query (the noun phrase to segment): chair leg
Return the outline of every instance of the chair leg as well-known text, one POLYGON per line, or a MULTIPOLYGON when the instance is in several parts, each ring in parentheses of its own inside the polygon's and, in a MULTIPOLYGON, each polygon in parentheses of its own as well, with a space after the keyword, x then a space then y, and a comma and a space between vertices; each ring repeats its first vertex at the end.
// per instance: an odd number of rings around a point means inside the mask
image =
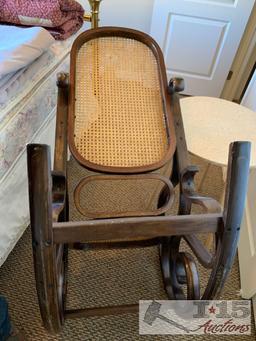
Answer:
POLYGON ((204 299, 218 298, 219 297, 224 284, 231 269, 237 249, 237 247, 240 231, 240 227, 243 215, 248 182, 250 161, 250 142, 235 142, 230 145, 226 189, 223 217, 223 232, 221 236, 221 247, 208 285, 204 294, 204 299))
POLYGON ((186 300, 196 300, 200 299, 200 286, 199 275, 197 267, 195 262, 192 256, 187 252, 180 252, 179 250, 181 239, 181 237, 175 236, 177 237, 165 238, 160 247, 160 256, 162 272, 165 289, 169 299, 186 300), (186 296, 183 290, 183 285, 186 285, 187 290, 187 294, 186 296))
MULTIPOLYGON (((236 253, 245 200, 249 172, 250 144, 246 142, 234 142, 230 147, 228 172, 226 193, 223 217, 223 229, 214 235, 215 241, 215 249, 210 253, 203 243, 198 239, 196 235, 183 237, 193 252, 200 264, 204 267, 211 270, 207 286, 204 292, 200 295, 199 288, 199 278, 195 263, 191 255, 179 250, 182 237, 163 238, 160 250, 160 256, 163 278, 167 294, 170 299, 211 299, 218 298, 232 266, 234 258, 236 253), (183 289, 183 284, 187 284, 187 296, 185 297, 183 289)), ((190 206, 183 200, 181 192, 181 197, 180 214, 190 214, 190 206)))
MULTIPOLYGON (((183 237, 193 252, 200 264, 211 271, 206 289, 202 295, 202 299, 212 299, 218 297, 231 269, 237 248, 240 226, 242 219, 249 173, 250 155, 250 142, 235 142, 230 145, 228 169, 228 173, 226 185, 226 192, 223 217, 223 230, 216 233, 214 237, 215 243, 215 247, 212 254, 195 235, 183 237)), ((173 179, 178 180, 177 174, 181 174, 189 166, 187 148, 186 144, 181 112, 179 102, 179 96, 175 93, 181 89, 174 84, 184 84, 179 80, 170 81, 168 90, 172 97, 171 108, 173 115, 175 127, 177 144, 175 156, 176 164, 175 177, 173 179)), ((164 263, 165 268, 163 272, 164 281, 170 286, 176 283, 178 274, 174 271, 170 279, 171 268, 175 267, 175 263, 178 258, 180 239, 164 239, 165 244, 164 261, 161 256, 162 270, 164 263)), ((189 202, 183 199, 181 190, 180 207, 179 214, 190 214, 190 207, 189 202)), ((179 297, 179 290, 177 295, 171 295, 171 299, 179 297)), ((189 182, 188 187, 193 183, 192 177, 189 182)))
POLYGON ((29 187, 30 215, 32 234, 32 240, 34 264, 36 284, 40 309, 44 325, 49 332, 58 332, 63 322, 64 316, 64 306, 63 302, 65 278, 65 272, 66 252, 63 246, 55 246, 52 239, 52 180, 50 166, 50 151, 47 145, 32 144, 27 146, 28 169, 29 187))

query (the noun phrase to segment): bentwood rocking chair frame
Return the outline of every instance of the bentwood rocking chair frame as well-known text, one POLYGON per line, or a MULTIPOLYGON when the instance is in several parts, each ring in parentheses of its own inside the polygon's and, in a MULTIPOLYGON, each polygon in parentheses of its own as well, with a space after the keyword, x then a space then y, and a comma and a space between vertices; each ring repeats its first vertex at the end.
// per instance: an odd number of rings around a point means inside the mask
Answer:
MULTIPOLYGON (((179 79, 172 79, 168 86, 162 54, 158 46, 149 36, 134 30, 107 27, 88 31, 81 34, 74 43, 71 55, 71 75, 62 74, 58 76, 58 99, 54 167, 51 173, 49 146, 34 144, 27 146, 30 207, 35 275, 40 308, 44 325, 49 331, 58 332, 66 318, 97 316, 138 311, 138 305, 99 307, 75 310, 65 310, 68 247, 84 243, 94 248, 101 247, 135 247, 158 244, 164 284, 169 299, 210 299, 218 297, 232 265, 236 250, 245 199, 249 168, 250 143, 246 142, 235 142, 230 146, 226 193, 223 213, 218 202, 213 199, 198 195, 195 190, 194 177, 198 168, 190 165, 187 150, 179 102, 178 92, 183 90, 183 81, 179 79), (158 209, 153 212, 128 212, 96 216, 84 221, 76 222, 69 221, 68 212, 67 163, 67 151, 68 145, 75 159, 84 167, 99 172, 98 179, 108 180, 143 179, 150 177, 156 181, 163 181, 164 185, 158 201, 158 209), (195 261, 190 253, 179 251, 182 238, 186 241, 198 262, 211 271, 208 283, 204 292, 200 292, 199 277, 195 261), (179 185, 180 192, 179 208, 177 216, 164 215, 172 200, 174 187, 179 185), (106 143, 111 150, 107 150, 97 144, 102 134, 106 137, 106 125, 114 129, 111 136, 120 140, 118 146, 110 139, 106 143), (173 159, 173 169, 169 180, 150 173, 164 165, 173 159), (213 234, 215 246, 212 254, 195 234, 213 234), (139 96, 138 105, 135 109, 117 96, 117 104, 111 102, 111 111, 108 107, 109 96, 115 96, 115 93, 128 98, 128 102, 139 96), (128 71, 122 68, 120 54, 128 55, 130 50, 135 59, 128 71), (128 149, 130 134, 134 134, 133 139, 143 151, 137 160, 134 148, 128 149), (105 107, 90 120, 83 116, 85 110, 97 111, 99 103, 105 107), (111 121, 112 109, 119 113, 118 119, 123 120, 127 127, 120 127, 116 120, 111 121), (200 205, 205 211, 201 214, 191 214, 191 204, 200 205), (141 122, 131 128, 127 119, 139 120, 142 114, 141 122), (138 69, 142 64, 151 75, 139 73, 138 69), (150 125, 152 120, 156 131, 159 123, 160 136, 155 134, 150 125), (123 155, 120 151, 120 143, 127 156, 127 159, 122 159, 123 155), (106 84, 111 84, 111 91, 107 93, 106 84), (115 71, 112 67, 115 63, 120 64, 115 71), (136 61, 144 51, 143 60, 136 61), (140 109, 140 103, 145 106, 146 110, 140 109), (85 100, 80 100, 79 96, 85 96, 85 100), (102 117, 104 125, 98 123, 102 117), (149 129, 150 138, 145 137, 149 129), (105 51, 104 44, 110 44, 105 51), (89 91, 92 91, 92 104, 89 91), (153 114, 147 117, 148 110, 153 114), (151 62, 146 66, 148 57, 151 62), (186 297, 183 289, 186 285, 186 297), (115 60, 115 52, 119 55, 115 60), (90 64, 89 71, 85 68, 90 64), (97 137, 96 143, 94 137, 95 133, 97 137), (122 146, 122 139, 126 140, 122 146)), ((79 198, 80 186, 86 186, 86 180, 82 180, 75 192, 75 200, 79 198)), ((96 175, 88 180, 95 181, 96 175)))

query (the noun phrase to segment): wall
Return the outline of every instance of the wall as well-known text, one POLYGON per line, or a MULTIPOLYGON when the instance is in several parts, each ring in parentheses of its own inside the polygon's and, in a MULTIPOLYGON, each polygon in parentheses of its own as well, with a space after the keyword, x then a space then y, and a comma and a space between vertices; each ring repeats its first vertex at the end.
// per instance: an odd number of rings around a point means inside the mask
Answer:
MULTIPOLYGON (((241 280, 242 297, 247 298, 252 298, 255 322, 256 323, 256 250, 256 213, 255 209, 256 195, 256 170, 254 167, 250 172, 245 210, 243 225, 242 225, 238 251, 239 255, 240 276, 241 280)), ((245 106, 254 111, 256 116, 256 69, 252 78, 241 102, 241 105, 245 106)))
MULTIPOLYGON (((102 0, 100 7, 100 26, 120 26, 137 29, 142 31, 146 33, 150 33, 150 26, 153 8, 154 0, 102 0)), ((87 0, 77 0, 82 4, 86 11, 91 11, 87 0)))

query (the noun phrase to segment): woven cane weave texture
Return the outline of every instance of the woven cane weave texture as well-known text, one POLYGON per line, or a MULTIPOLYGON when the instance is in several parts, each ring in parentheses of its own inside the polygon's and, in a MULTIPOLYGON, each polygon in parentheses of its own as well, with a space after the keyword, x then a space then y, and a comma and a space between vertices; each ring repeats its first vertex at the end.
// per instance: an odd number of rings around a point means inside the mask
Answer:
MULTIPOLYGON (((178 341, 217 341, 255 341, 255 329, 253 323, 252 336, 231 336, 223 335, 211 336, 185 335, 179 336, 175 335, 163 336, 159 335, 139 336, 138 314, 128 314, 117 316, 100 317, 96 318, 67 320, 60 334, 54 335, 48 334, 42 326, 35 286, 30 229, 27 229, 8 259, 0 269, 0 291, 8 300, 11 317, 18 330, 24 333, 24 341, 115 341, 119 340, 132 341, 148 340, 157 341, 173 340, 178 341)), ((135 303, 140 299, 167 299, 164 291, 159 263, 159 255, 157 246, 137 249, 89 251, 70 251, 69 256, 68 285, 68 308, 91 306, 135 303)), ((220 200, 223 185, 221 169, 212 165, 202 189, 202 194, 208 195, 220 200)), ((240 299, 239 292, 239 279, 238 260, 236 260, 224 289, 222 299, 240 299)), ((82 176, 94 174, 80 167, 72 160, 69 165, 70 188, 74 188, 82 176)), ((82 218, 75 209, 70 194, 71 204, 71 219, 78 220, 82 218)), ((199 177, 203 174, 206 164, 195 158, 191 163, 200 165, 199 177)), ((205 283, 208 275, 205 269, 199 268, 201 280, 205 283)), ((106 194, 102 193, 103 202, 106 194)), ((142 191, 141 198, 145 196, 142 191)))
MULTIPOLYGON (((92 177, 92 180, 87 182, 82 185, 79 195, 77 195, 77 201, 75 201, 77 208, 85 217, 96 218, 110 217, 148 215, 160 214, 158 209, 157 200, 152 200, 153 194, 155 198, 159 197, 160 193, 166 183, 158 179, 155 179, 143 177, 139 178, 125 177, 114 179, 110 177, 106 180, 101 180, 102 176, 92 177), (102 205, 102 192, 105 196, 105 206, 102 205), (141 200, 141 193, 147 193, 147 196, 141 200), (127 190, 129 191, 129 195, 127 195, 127 190)), ((87 181, 88 176, 81 181, 87 181)), ((168 208, 167 205, 165 212, 168 208)))
POLYGON ((80 47, 77 55, 75 93, 76 98, 75 107, 74 139, 76 148, 83 158, 93 163, 105 166, 120 167, 136 167, 153 164, 161 160, 164 156, 168 148, 168 140, 160 86, 157 62, 150 48, 141 42, 131 39, 119 37, 104 37, 91 40, 80 47))

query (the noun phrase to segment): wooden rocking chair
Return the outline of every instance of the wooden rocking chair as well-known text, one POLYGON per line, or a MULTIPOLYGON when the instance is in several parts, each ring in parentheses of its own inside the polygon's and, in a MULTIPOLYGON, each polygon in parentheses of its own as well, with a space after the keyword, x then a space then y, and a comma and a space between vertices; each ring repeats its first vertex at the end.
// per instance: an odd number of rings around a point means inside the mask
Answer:
POLYGON ((169 299, 212 299, 218 297, 230 270, 236 251, 246 192, 249 168, 250 142, 234 142, 230 147, 226 193, 223 213, 219 204, 213 199, 198 195, 195 190, 194 177, 198 169, 189 162, 180 109, 178 93, 184 88, 182 79, 172 79, 168 86, 162 53, 156 42, 146 34, 130 29, 107 27, 83 32, 72 46, 70 76, 61 73, 58 77, 58 99, 54 166, 51 172, 49 145, 31 144, 27 146, 30 207, 35 276, 41 314, 44 325, 50 332, 58 332, 66 318, 97 316, 138 311, 138 305, 99 307, 75 310, 67 310, 65 306, 66 296, 67 260, 69 247, 80 247, 83 243, 97 248, 104 244, 108 247, 135 247, 158 244, 164 284, 169 299), (144 210, 131 210, 111 212, 102 210, 97 212, 84 207, 81 203, 81 191, 87 192, 87 186, 98 181, 98 186, 109 181, 116 182, 117 186, 126 181, 144 182, 148 180, 163 185, 156 209, 144 210), (82 179, 74 191, 74 199, 77 209, 88 218, 78 222, 69 221, 67 177, 67 146, 80 165, 98 173, 82 179), (210 271, 209 280, 204 292, 200 292, 199 277, 195 261, 190 253, 180 251, 181 239, 186 241, 198 262, 210 271), (179 209, 175 216, 165 214, 172 204, 174 193, 173 188, 178 185, 180 190, 179 209), (214 234, 214 253, 208 250, 195 234, 214 234), (158 175, 154 171, 172 161, 173 165, 170 178, 158 175), (190 214, 192 204, 202 206, 203 214, 190 214))

